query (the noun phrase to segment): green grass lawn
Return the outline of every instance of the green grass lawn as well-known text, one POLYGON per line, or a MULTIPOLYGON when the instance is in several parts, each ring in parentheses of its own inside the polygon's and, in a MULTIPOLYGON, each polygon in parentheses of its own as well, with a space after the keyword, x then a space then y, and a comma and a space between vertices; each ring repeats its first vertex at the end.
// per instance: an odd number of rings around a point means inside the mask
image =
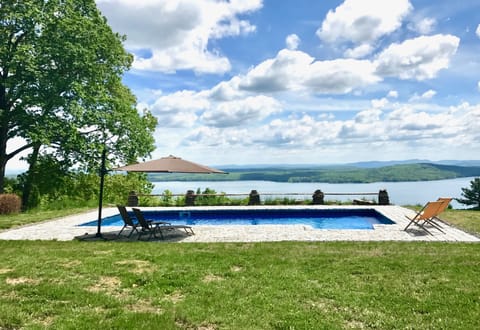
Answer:
POLYGON ((80 242, 0 241, 0 329, 287 329, 480 329, 480 283, 478 279, 480 263, 480 244, 374 242, 368 243, 342 242, 308 242, 186 244, 142 242, 80 242))
POLYGON ((441 219, 451 224, 468 232, 476 234, 478 237, 480 234, 480 211, 476 210, 447 210, 442 214, 440 216, 441 219))
POLYGON ((69 208, 57 210, 34 210, 20 213, 16 214, 0 215, 0 229, 7 229, 16 227, 28 224, 36 223, 70 215, 76 214, 90 210, 94 210, 90 207, 82 207, 80 208, 69 208))

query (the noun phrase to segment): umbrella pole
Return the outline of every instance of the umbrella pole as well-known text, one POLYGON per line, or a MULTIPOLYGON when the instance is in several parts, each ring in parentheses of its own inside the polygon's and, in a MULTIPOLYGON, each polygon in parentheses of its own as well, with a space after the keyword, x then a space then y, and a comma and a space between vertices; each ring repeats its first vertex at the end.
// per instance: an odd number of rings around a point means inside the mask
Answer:
POLYGON ((104 179, 107 172, 105 165, 106 159, 106 148, 104 148, 102 152, 101 164, 100 175, 100 179, 99 200, 98 215, 97 230, 96 237, 100 237, 99 238, 103 237, 101 233, 102 211, 103 197, 104 183, 104 179))

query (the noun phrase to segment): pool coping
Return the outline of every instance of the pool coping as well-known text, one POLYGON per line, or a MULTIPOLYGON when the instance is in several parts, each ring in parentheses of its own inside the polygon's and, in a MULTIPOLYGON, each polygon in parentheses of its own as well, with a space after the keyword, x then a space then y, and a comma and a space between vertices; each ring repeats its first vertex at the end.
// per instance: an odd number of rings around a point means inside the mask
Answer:
MULTIPOLYGON (((188 236, 179 231, 171 231, 161 242, 255 242, 280 241, 433 241, 456 242, 480 242, 480 238, 447 224, 441 224, 445 233, 433 229, 429 231, 434 235, 429 234, 417 227, 413 226, 407 231, 403 230, 409 221, 405 216, 412 216, 416 213, 409 209, 395 205, 351 205, 347 206, 331 205, 263 205, 259 206, 207 206, 185 207, 139 207, 143 210, 166 210, 173 211, 231 209, 315 209, 373 209, 395 222, 394 224, 382 224, 374 225, 374 230, 354 229, 315 229, 311 226, 303 225, 225 225, 221 226, 197 225, 192 226, 196 235, 188 236)), ((96 226, 81 227, 77 225, 98 219, 98 210, 88 212, 7 230, 0 232, 0 240, 55 240, 68 241, 78 238, 94 236, 97 230, 96 226)), ((101 232, 113 238, 122 226, 102 226, 101 232)), ((118 214, 117 208, 107 207, 102 210, 103 218, 118 214)))

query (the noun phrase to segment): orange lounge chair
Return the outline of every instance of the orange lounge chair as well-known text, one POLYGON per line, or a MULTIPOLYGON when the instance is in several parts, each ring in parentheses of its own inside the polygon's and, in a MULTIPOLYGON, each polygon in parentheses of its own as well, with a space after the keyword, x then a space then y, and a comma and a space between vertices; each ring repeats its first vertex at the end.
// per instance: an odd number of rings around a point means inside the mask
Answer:
POLYGON ((142 228, 139 234, 138 240, 144 234, 148 233, 150 239, 152 236, 157 237, 156 232, 158 231, 162 239, 164 238, 162 231, 167 230, 179 229, 183 229, 189 235, 194 235, 192 227, 185 225, 171 225, 170 223, 162 221, 154 221, 145 219, 143 214, 140 209, 136 208, 132 208, 132 209, 142 228))
MULTIPOLYGON (((441 207, 439 209, 438 215, 433 217, 431 221, 435 220, 442 221, 438 216, 440 214, 446 210, 452 200, 452 198, 439 198, 438 197, 437 202, 441 202, 443 203, 441 207)), ((438 227, 442 228, 436 221, 435 223, 438 227)))
POLYGON ((437 217, 446 207, 444 207, 444 201, 436 201, 434 202, 429 202, 412 218, 406 216, 410 221, 404 229, 406 231, 412 223, 421 228, 425 231, 431 235, 433 235, 429 230, 424 227, 428 224, 444 233, 440 226, 432 220, 437 217))

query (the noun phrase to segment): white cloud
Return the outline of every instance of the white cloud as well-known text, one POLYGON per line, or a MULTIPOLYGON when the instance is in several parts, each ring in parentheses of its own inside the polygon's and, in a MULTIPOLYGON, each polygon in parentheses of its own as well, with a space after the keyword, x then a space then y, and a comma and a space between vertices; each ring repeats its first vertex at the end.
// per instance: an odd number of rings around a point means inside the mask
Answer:
POLYGON ((218 39, 228 36, 237 36, 254 32, 256 27, 238 17, 259 10, 262 6, 262 1, 258 0, 221 2, 212 0, 205 0, 201 2, 194 0, 138 0, 97 0, 98 7, 108 19, 109 23, 115 31, 127 35, 126 46, 136 54, 133 67, 139 70, 144 70, 168 72, 185 69, 193 70, 197 72, 222 73, 230 70, 230 63, 228 59, 217 51, 210 48, 209 43, 211 39, 218 39), (146 49, 149 55, 143 55, 146 49))
POLYGON ((347 49, 344 53, 345 57, 352 58, 361 58, 369 54, 373 51, 373 47, 371 45, 367 44, 363 44, 359 46, 352 49, 347 49))
POLYGON ((386 107, 389 103, 388 99, 387 98, 384 98, 380 99, 374 99, 371 101, 372 107, 376 109, 380 109, 386 107))
POLYGON ((377 122, 381 119, 382 111, 377 108, 373 108, 375 109, 370 109, 362 111, 358 113, 357 114, 354 119, 356 123, 366 123, 377 122))
POLYGON ((205 124, 217 127, 224 127, 239 126, 251 123, 256 123, 272 114, 281 110, 281 104, 276 100, 270 97, 260 95, 253 97, 248 97, 244 99, 219 103, 215 108, 205 111, 201 117, 201 119, 205 124))
POLYGON ((476 34, 480 39, 480 24, 479 24, 476 29, 476 34))
POLYGON ((303 52, 284 49, 279 52, 275 58, 266 60, 250 70, 242 79, 239 85, 240 88, 248 91, 263 92, 274 92, 292 89, 299 89, 300 83, 309 72, 310 66, 314 59, 309 55, 303 52))
POLYGON ((211 98, 217 101, 226 101, 236 99, 234 98, 239 98, 243 96, 243 92, 239 90, 239 85, 241 81, 241 77, 235 76, 231 80, 227 81, 223 81, 218 84, 211 89, 208 93, 211 98))
POLYGON ((206 110, 210 107, 210 103, 206 97, 201 93, 196 93, 192 91, 180 91, 172 94, 159 97, 150 107, 150 111, 157 117, 159 124, 163 127, 192 127, 198 118, 197 112, 206 110))
POLYGON ((437 94, 437 92, 431 89, 427 91, 422 94, 421 98, 424 99, 431 99, 433 97, 437 94))
POLYGON ((332 116, 319 116, 315 117, 305 114, 297 115, 293 114, 287 117, 273 119, 268 123, 256 126, 252 135, 252 128, 222 127, 210 127, 202 126, 188 130, 179 146, 186 146, 192 151, 208 147, 223 155, 221 162, 256 163, 281 159, 292 162, 301 157, 307 162, 316 162, 320 160, 311 154, 330 155, 334 162, 343 157, 361 157, 357 150, 368 150, 369 154, 381 152, 395 158, 421 155, 438 159, 451 155, 448 149, 438 149, 438 145, 453 145, 473 151, 477 151, 480 138, 478 127, 480 120, 480 105, 462 104, 443 111, 431 113, 416 109, 409 104, 394 104, 392 110, 369 108, 359 112, 353 118, 339 120, 332 116), (435 150, 435 153, 428 153, 428 150, 435 150), (251 154, 252 148, 256 152, 251 154), (295 159, 291 153, 296 154, 295 159), (283 157, 277 157, 280 153, 283 157))
POLYGON ((395 43, 390 46, 379 54, 375 62, 377 67, 376 72, 380 75, 385 77, 390 76, 397 77, 401 79, 411 79, 422 80, 434 78, 441 69, 448 68, 451 59, 456 52, 459 45, 460 40, 457 36, 439 34, 432 36, 423 36, 408 40, 400 44, 395 43))
POLYGON ((408 25, 409 29, 410 29, 420 34, 428 34, 432 32, 435 27, 436 23, 437 23, 435 19, 426 17, 412 22, 412 23, 408 25))
POLYGON ((477 84, 477 88, 480 92, 480 80, 477 84))
POLYGON ((370 61, 349 59, 338 59, 330 61, 317 61, 312 64, 310 69, 310 73, 305 80, 304 86, 313 92, 317 93, 332 94, 343 94, 351 92, 353 89, 367 86, 381 80, 374 73, 374 67, 370 61))
POLYGON ((286 45, 287 49, 294 50, 296 50, 297 49, 299 44, 300 44, 300 38, 295 34, 291 34, 287 36, 286 41, 286 45))
POLYGON ((392 90, 388 92, 387 97, 394 98, 398 98, 399 94, 398 95, 398 91, 394 90, 392 90))
POLYGON ((329 94, 342 94, 351 92, 354 88, 360 88, 375 83, 381 79, 374 74, 375 67, 370 61, 350 59, 340 59, 328 61, 315 61, 312 57, 305 53, 300 51, 292 51, 284 49, 279 52, 275 58, 264 61, 249 71, 246 76, 242 77, 239 84, 239 88, 247 91, 260 93, 286 91, 296 91, 300 90, 312 93, 329 94))
POLYGON ((412 7, 408 0, 387 1, 381 0, 346 0, 334 10, 330 10, 327 15, 321 26, 316 32, 318 37, 325 42, 332 43, 350 42, 357 46, 352 50, 347 51, 346 54, 359 56, 359 54, 366 55, 366 51, 372 51, 374 42, 380 38, 391 33, 400 27, 405 16, 411 11, 412 7))

